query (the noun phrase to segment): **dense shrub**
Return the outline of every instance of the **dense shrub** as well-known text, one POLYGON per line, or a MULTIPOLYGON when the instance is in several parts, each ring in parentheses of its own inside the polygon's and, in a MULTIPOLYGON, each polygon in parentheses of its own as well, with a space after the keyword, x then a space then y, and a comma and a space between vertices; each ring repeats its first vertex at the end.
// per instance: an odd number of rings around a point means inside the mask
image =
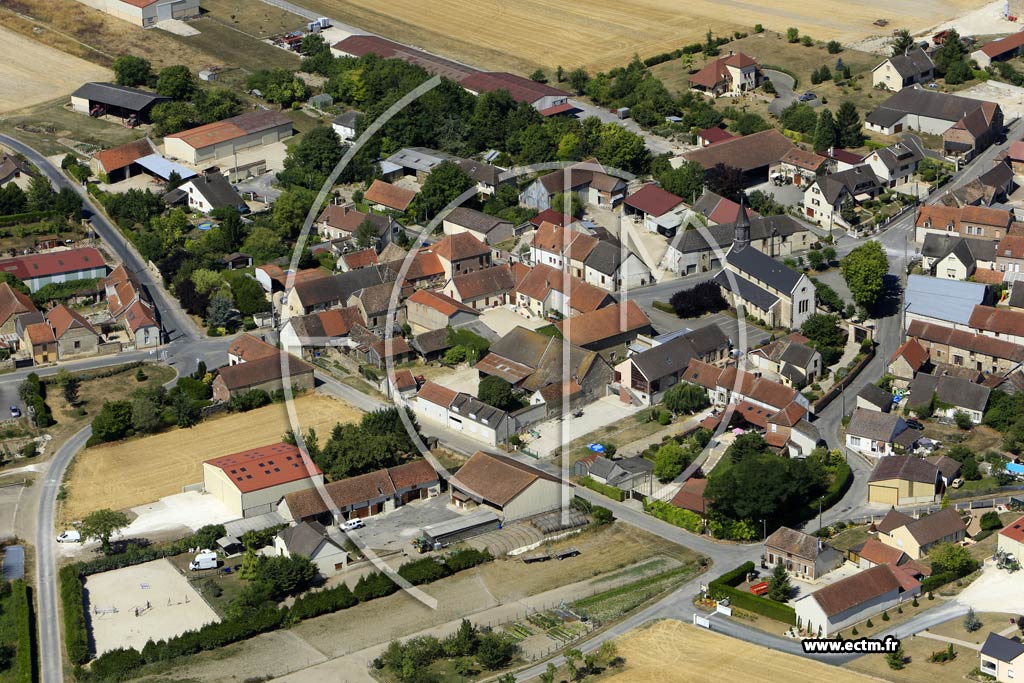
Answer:
POLYGON ((35 659, 34 636, 32 628, 32 613, 28 587, 24 581, 19 579, 11 582, 12 599, 11 603, 17 623, 17 633, 16 659, 15 666, 17 683, 33 683, 35 679, 35 659))
POLYGON ((451 573, 456 573, 479 565, 494 559, 489 550, 479 550, 475 548, 469 547, 457 550, 449 554, 444 558, 444 562, 447 566, 451 573))
POLYGON ((365 575, 358 580, 353 592, 356 597, 361 601, 366 601, 392 594, 398 590, 398 586, 387 576, 379 572, 374 572, 365 575))
POLYGON ((588 476, 580 478, 578 483, 607 497, 620 502, 624 499, 624 492, 616 487, 600 483, 588 476))
POLYGON ((79 665, 83 664, 89 659, 88 632, 85 619, 84 588, 79 572, 79 565, 68 565, 60 569, 59 576, 59 585, 65 632, 65 643, 69 660, 74 664, 79 665))
POLYGON ((796 613, 792 607, 738 589, 734 587, 745 580, 746 575, 754 568, 753 562, 748 562, 720 576, 709 584, 709 592, 717 598, 728 597, 732 606, 751 611, 788 624, 796 624, 796 613))
POLYGON ((265 391, 260 389, 256 389, 231 397, 229 404, 229 410, 236 412, 245 412, 262 407, 271 403, 271 396, 265 391))
POLYGON ((679 508, 669 503, 652 499, 644 502, 644 511, 661 520, 695 533, 700 533, 702 529, 702 522, 700 516, 691 511, 679 508))
POLYGON ((333 588, 304 594, 296 599, 290 610, 291 619, 298 621, 346 609, 358 604, 358 600, 346 584, 343 583, 333 588))
POLYGON ((414 585, 418 585, 434 581, 449 575, 450 573, 446 565, 432 558, 423 558, 405 563, 398 570, 399 575, 414 585))

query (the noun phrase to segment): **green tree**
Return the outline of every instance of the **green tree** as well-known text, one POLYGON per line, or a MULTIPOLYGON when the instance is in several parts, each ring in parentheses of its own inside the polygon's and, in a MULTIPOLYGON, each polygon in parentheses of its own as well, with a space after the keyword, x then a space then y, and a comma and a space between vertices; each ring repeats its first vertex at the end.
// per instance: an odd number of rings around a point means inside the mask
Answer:
POLYGON ((578 67, 568 72, 566 79, 575 94, 580 95, 584 94, 588 83, 590 79, 588 72, 583 67, 578 67))
POLYGON ((677 414, 692 413, 707 407, 710 403, 707 393, 702 387, 683 381, 673 386, 665 393, 664 402, 666 408, 677 414))
POLYGON ((869 311, 876 305, 884 289, 884 279, 889 269, 888 259, 880 243, 876 241, 869 241, 851 251, 840 263, 841 272, 855 303, 869 311))
POLYGON ((191 99, 196 92, 197 86, 193 75, 186 65, 174 65, 162 69, 159 73, 156 88, 157 92, 176 101, 185 101, 191 99))
POLYGON ((148 85, 153 76, 151 65, 148 60, 134 55, 122 55, 114 59, 112 66, 115 76, 115 80, 118 85, 132 87, 142 85, 148 85))
POLYGON ((48 179, 44 175, 40 175, 33 178, 30 182, 28 190, 26 194, 28 206, 31 211, 47 211, 53 208, 56 193, 54 191, 48 179))
POLYGON ((982 530, 996 530, 1002 528, 1003 526, 998 513, 994 511, 990 511, 983 514, 979 520, 980 526, 982 530))
POLYGON ((414 200, 415 214, 423 221, 427 221, 433 218, 446 206, 469 188, 473 187, 474 183, 458 165, 449 160, 435 166, 423 184, 420 192, 414 200))
POLYGON ((489 375, 480 380, 478 388, 478 396, 479 400, 487 404, 502 410, 508 410, 514 407, 516 402, 512 392, 512 385, 507 381, 497 376, 489 375))
POLYGON ((787 602, 792 591, 792 586, 789 575, 783 564, 779 563, 774 566, 768 581, 768 598, 778 602, 787 602))
POLYGON ((834 314, 812 314, 804 323, 801 328, 801 333, 810 340, 810 344, 822 354, 825 366, 833 364, 838 359, 846 342, 846 334, 839 324, 839 317, 834 314))
POLYGON ((100 541, 103 553, 110 554, 110 537, 129 524, 129 519, 123 512, 106 509, 99 509, 88 514, 82 519, 79 530, 83 538, 96 540, 100 541))
POLYGON ((755 432, 747 432, 737 437, 732 444, 726 449, 726 455, 735 463, 745 460, 752 459, 756 456, 767 452, 767 443, 761 435, 755 432))
POLYGON ((818 115, 813 107, 803 102, 795 101, 781 111, 779 118, 781 125, 786 129, 796 131, 805 134, 810 135, 814 134, 818 119, 818 115))
POLYGON ((278 173, 278 178, 284 185, 297 185, 317 192, 328 176, 338 164, 344 153, 344 149, 336 132, 330 126, 317 126, 305 134, 297 145, 291 147, 284 161, 284 169, 278 173))
POLYGON ((216 88, 197 91, 194 100, 194 107, 198 120, 202 123, 211 123, 238 115, 242 110, 242 102, 239 96, 233 91, 226 88, 216 88))
POLYGON ((163 136, 178 132, 199 125, 199 115, 194 106, 187 102, 179 101, 164 101, 154 106, 151 111, 151 116, 154 126, 154 131, 158 136, 163 136))
POLYGON ((846 148, 855 148, 860 146, 863 142, 862 122, 855 106, 853 102, 847 100, 842 103, 836 115, 836 126, 840 145, 846 148))
POLYGON ((106 401, 92 422, 92 431, 93 437, 102 442, 115 441, 124 438, 132 426, 132 407, 130 401, 106 401))
POLYGON ((551 202, 551 208, 556 212, 578 218, 583 215, 584 207, 583 202, 576 193, 571 192, 559 192, 554 195, 551 202), (566 200, 568 197, 568 206, 566 206, 566 200))
POLYGON ((200 410, 193 399, 183 392, 174 393, 172 400, 172 408, 174 413, 177 426, 184 428, 189 428, 197 424, 200 418, 200 410))
POLYGON ((376 224, 368 218, 359 225, 353 235, 355 241, 358 247, 365 249, 376 244, 380 238, 376 224))
POLYGON ((973 72, 969 64, 963 59, 959 59, 949 64, 945 74, 945 80, 948 85, 955 85, 965 83, 973 78, 973 72))
POLYGON ((279 234, 270 228, 263 226, 256 226, 246 239, 242 246, 242 251, 251 256, 256 263, 264 263, 281 255, 284 251, 284 245, 279 234))
POLYGON ((501 634, 493 631, 480 636, 476 657, 477 661, 486 669, 492 671, 502 669, 510 663, 518 650, 518 646, 501 634))
POLYGON ((702 165, 695 161, 687 161, 677 168, 668 167, 656 175, 663 189, 691 202, 702 193, 704 187, 705 171, 702 165))
POLYGON ((901 644, 896 650, 890 653, 886 654, 885 659, 888 666, 894 670, 902 670, 906 665, 906 656, 901 644))
POLYGON ((147 434, 155 432, 159 428, 161 420, 160 408, 149 398, 145 396, 141 396, 132 400, 131 408, 132 418, 132 427, 136 433, 143 434, 147 434))
POLYGON ((957 31, 951 28, 947 32, 943 39, 942 44, 936 51, 933 56, 933 61, 938 75, 945 76, 947 72, 953 64, 964 61, 967 56, 967 49, 957 31))
POLYGON ((655 459, 654 474, 661 482, 666 482, 674 479, 680 475, 690 460, 688 451, 674 440, 670 440, 658 449, 655 459))
POLYGON ((905 28, 900 28, 895 31, 890 42, 891 56, 897 56, 904 55, 907 51, 915 45, 915 41, 909 30, 905 28))
POLYGON ((842 50, 842 46, 840 42, 836 40, 829 40, 826 46, 827 52, 830 54, 839 54, 842 50))
POLYGON ((799 42, 800 36, 798 28, 794 27, 789 27, 786 32, 787 42, 791 43, 795 43, 799 42))
POLYGON ((539 83, 547 83, 548 79, 543 69, 539 68, 530 74, 529 78, 533 81, 539 83))
POLYGON ((973 608, 974 607, 969 607, 968 611, 965 616, 963 624, 966 631, 972 633, 980 629, 983 624, 977 616, 973 608))
POLYGON ((772 126, 762 117, 756 113, 748 112, 742 114, 734 120, 731 126, 732 130, 740 135, 747 135, 766 130, 772 126))
POLYGON ((310 209, 316 198, 314 191, 302 186, 290 188, 281 194, 274 204, 271 215, 273 223, 283 237, 294 240, 300 233, 310 209))
POLYGON ((813 146, 816 151, 826 151, 839 143, 839 137, 835 120, 830 109, 823 108, 818 115, 814 133, 813 146))
POLYGON ((622 126, 615 123, 606 123, 601 126, 595 151, 596 156, 602 164, 637 174, 645 172, 650 165, 650 153, 647 149, 643 138, 622 126))
POLYGON ((269 311, 271 305, 259 283, 251 277, 239 277, 231 284, 231 293, 234 305, 243 316, 250 316, 257 313, 269 311))
POLYGON ((211 297, 209 306, 206 315, 207 323, 213 327, 230 327, 234 320, 235 315, 232 298, 218 292, 211 297))
POLYGON ((971 572, 977 566, 977 562, 972 558, 968 549, 958 544, 943 542, 933 547, 930 553, 930 557, 933 568, 939 571, 952 573, 958 576, 963 576, 971 572))

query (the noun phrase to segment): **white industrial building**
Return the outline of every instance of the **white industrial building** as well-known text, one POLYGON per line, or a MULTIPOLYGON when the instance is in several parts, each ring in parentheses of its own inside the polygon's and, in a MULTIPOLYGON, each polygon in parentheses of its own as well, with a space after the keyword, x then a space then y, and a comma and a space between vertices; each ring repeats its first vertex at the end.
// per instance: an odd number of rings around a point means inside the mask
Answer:
POLYGON ((119 19, 130 22, 143 27, 150 27, 161 21, 190 18, 200 15, 200 0, 77 0, 82 4, 104 12, 119 19))
POLYGON ((166 136, 164 140, 165 156, 179 159, 194 165, 218 159, 227 159, 244 150, 276 143, 292 135, 292 120, 280 111, 264 110, 254 110, 240 115, 166 136))

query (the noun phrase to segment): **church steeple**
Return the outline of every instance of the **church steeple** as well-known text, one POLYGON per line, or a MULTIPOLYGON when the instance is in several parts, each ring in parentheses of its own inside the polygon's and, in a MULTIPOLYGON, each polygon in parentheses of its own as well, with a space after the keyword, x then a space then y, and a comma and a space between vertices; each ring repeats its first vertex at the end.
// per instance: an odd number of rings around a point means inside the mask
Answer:
POLYGON ((733 247, 734 251, 740 251, 749 245, 750 241, 750 224, 746 208, 745 199, 745 193, 741 192, 739 208, 735 225, 735 233, 733 247))

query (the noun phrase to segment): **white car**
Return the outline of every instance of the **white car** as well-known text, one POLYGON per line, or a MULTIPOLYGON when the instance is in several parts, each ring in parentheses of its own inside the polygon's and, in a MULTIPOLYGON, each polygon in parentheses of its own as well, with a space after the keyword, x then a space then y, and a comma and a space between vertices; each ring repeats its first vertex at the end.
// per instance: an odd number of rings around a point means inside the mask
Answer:
POLYGON ((81 537, 80 532, 73 530, 67 530, 59 534, 56 539, 58 543, 77 543, 81 542, 81 537))
POLYGON ((341 524, 340 528, 344 531, 349 531, 359 529, 365 527, 365 523, 360 518, 354 518, 356 519, 348 520, 341 524))

